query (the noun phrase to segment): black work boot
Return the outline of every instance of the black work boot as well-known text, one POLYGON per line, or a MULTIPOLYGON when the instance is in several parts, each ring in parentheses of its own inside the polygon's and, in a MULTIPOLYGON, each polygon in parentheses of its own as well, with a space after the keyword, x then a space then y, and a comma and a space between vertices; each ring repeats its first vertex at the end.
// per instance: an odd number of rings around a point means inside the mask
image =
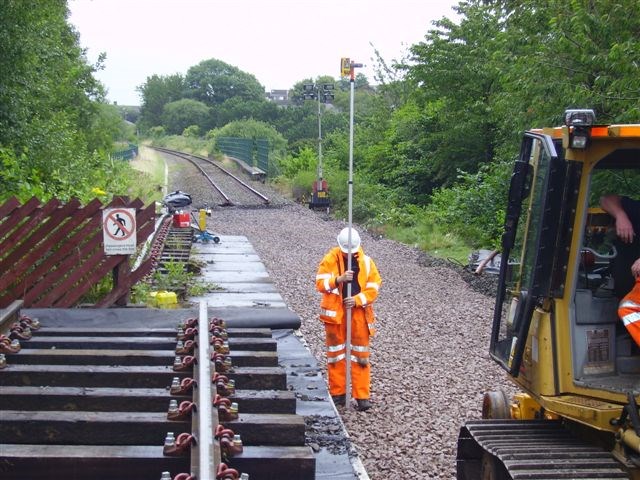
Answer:
POLYGON ((335 405, 338 406, 344 406, 346 403, 346 395, 344 394, 340 395, 338 395, 332 396, 332 399, 335 405))
POLYGON ((357 409, 360 411, 364 411, 369 410, 372 406, 372 405, 369 399, 358 399, 356 400, 357 404, 357 409))

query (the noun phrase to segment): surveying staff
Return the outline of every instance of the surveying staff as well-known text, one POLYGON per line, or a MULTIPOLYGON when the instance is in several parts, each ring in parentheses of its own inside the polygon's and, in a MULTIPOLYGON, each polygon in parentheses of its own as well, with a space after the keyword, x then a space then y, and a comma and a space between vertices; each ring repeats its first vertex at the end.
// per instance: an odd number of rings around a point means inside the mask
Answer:
POLYGON ((624 296, 619 304, 618 313, 626 328, 636 343, 640 346, 640 240, 638 236, 640 232, 640 201, 614 194, 605 196, 600 199, 600 206, 615 219, 616 234, 619 240, 617 244, 618 254, 614 260, 613 270, 615 294, 619 297, 624 296))
POLYGON ((325 325, 327 366, 330 393, 336 405, 346 405, 346 395, 347 309, 351 308, 351 358, 352 394, 360 411, 371 409, 370 396, 370 355, 369 340, 375 333, 373 326, 375 318, 372 305, 376 298, 382 281, 374 261, 366 255, 360 245, 361 241, 358 232, 351 228, 351 249, 349 250, 349 228, 344 228, 337 237, 338 246, 331 249, 323 258, 319 265, 316 277, 316 289, 322 293, 320 319, 325 325), (347 271, 348 253, 352 254, 352 269, 347 271), (347 296, 349 282, 351 282, 351 296, 347 296))

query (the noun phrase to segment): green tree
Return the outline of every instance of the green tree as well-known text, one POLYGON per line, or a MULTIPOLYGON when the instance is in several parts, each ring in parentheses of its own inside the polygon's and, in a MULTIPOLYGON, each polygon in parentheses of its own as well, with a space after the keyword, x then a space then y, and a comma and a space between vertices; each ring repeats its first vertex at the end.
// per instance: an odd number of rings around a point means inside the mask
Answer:
POLYGON ((116 130, 114 126, 118 121, 104 102, 104 87, 92 76, 104 59, 103 54, 96 65, 89 65, 79 44, 78 35, 67 21, 69 14, 65 0, 5 0, 0 7, 0 160, 4 168, 0 175, 0 201, 13 194, 22 199, 34 194, 45 200, 53 196, 66 199, 72 196, 86 196, 94 183, 106 184, 108 178, 116 178, 114 173, 107 174, 102 166, 116 130))
POLYGON ((210 110, 208 106, 201 102, 190 99, 182 99, 177 101, 166 104, 163 109, 162 123, 166 128, 168 133, 177 135, 181 134, 185 128, 191 125, 198 125, 201 130, 207 130, 211 122, 210 117, 210 110))
POLYGON ((185 79, 185 96, 201 102, 211 107, 220 105, 231 98, 238 97, 246 101, 257 101, 264 98, 264 88, 253 75, 243 72, 238 68, 216 59, 208 59, 188 69, 185 79))
POLYGON ((184 77, 180 74, 176 74, 165 76, 154 75, 146 78, 146 83, 136 88, 142 98, 139 125, 145 131, 154 126, 159 126, 163 125, 163 115, 165 105, 182 99, 184 95, 184 77))

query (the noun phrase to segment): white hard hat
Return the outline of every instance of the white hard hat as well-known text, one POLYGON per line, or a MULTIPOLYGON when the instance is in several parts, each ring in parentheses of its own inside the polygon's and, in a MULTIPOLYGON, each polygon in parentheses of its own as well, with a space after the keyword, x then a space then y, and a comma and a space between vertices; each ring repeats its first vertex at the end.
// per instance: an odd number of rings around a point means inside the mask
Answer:
MULTIPOLYGON (((347 227, 342 229, 337 237, 337 242, 340 248, 343 253, 349 253, 349 228, 347 227)), ((352 228, 351 231, 351 252, 352 254, 357 252, 361 242, 360 236, 356 230, 352 228)))

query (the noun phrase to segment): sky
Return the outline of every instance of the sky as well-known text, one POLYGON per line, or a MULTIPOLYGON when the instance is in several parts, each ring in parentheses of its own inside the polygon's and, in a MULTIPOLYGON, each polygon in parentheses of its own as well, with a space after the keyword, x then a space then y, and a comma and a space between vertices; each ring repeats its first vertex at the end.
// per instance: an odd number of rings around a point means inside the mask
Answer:
POLYGON ((339 79, 341 58, 346 57, 365 65, 355 73, 364 73, 374 84, 375 49, 387 63, 402 58, 410 46, 423 40, 433 21, 443 17, 456 18, 452 8, 459 0, 127 0, 69 0, 70 22, 80 34, 80 42, 90 63, 95 63, 101 51, 106 53, 105 68, 94 75, 107 87, 107 99, 120 105, 139 105, 141 100, 136 89, 152 75, 186 74, 189 68, 213 57, 252 75, 268 90, 288 89, 301 80, 326 75, 339 79))

